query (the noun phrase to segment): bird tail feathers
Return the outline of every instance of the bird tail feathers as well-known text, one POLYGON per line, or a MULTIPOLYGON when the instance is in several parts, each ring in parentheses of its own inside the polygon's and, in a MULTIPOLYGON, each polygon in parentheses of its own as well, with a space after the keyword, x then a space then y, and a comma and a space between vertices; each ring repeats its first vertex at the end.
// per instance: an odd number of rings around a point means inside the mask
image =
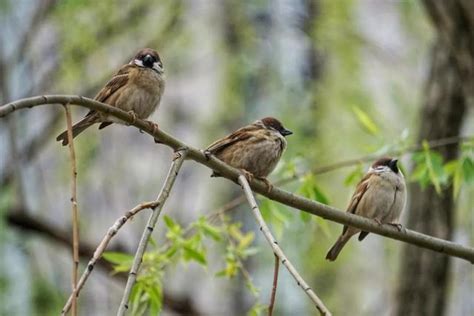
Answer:
POLYGON ((326 256, 326 259, 330 261, 335 261, 339 254, 342 249, 349 239, 350 238, 346 238, 345 235, 341 235, 333 246, 331 247, 326 256))
MULTIPOLYGON (((72 126, 72 130, 73 138, 74 138, 86 129, 95 123, 95 121, 92 116, 88 116, 72 126)), ((57 136, 56 140, 58 141, 62 141, 62 145, 64 146, 68 145, 69 141, 68 139, 67 130, 57 136)))

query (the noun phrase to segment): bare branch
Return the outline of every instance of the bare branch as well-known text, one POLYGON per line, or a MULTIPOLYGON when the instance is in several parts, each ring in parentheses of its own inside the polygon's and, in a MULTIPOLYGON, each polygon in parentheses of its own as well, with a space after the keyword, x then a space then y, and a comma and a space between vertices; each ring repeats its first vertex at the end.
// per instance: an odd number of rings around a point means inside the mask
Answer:
POLYGON ((71 294, 68 300, 62 310, 61 314, 64 315, 69 311, 73 302, 74 297, 78 297, 82 288, 95 267, 95 265, 102 256, 111 240, 115 236, 119 230, 130 218, 134 216, 142 210, 150 208, 153 209, 158 206, 157 201, 141 203, 125 213, 125 214, 115 221, 115 222, 108 230, 106 234, 94 252, 92 257, 88 263, 87 266, 80 279, 75 290, 71 294))
MULTIPOLYGON (((55 246, 62 245, 65 247, 72 247, 72 241, 67 230, 61 228, 50 224, 40 218, 30 215, 31 211, 27 209, 20 210, 14 208, 6 211, 6 220, 10 227, 15 228, 26 234, 28 233, 33 234, 37 237, 43 237, 46 241, 54 243, 55 246)), ((163 304, 165 308, 180 315, 200 315, 189 296, 180 297, 171 294, 164 288, 163 297, 163 304)), ((81 239, 79 246, 79 253, 82 260, 87 260, 92 257, 96 249, 94 243, 88 243, 81 239)), ((100 268, 106 272, 110 273, 114 272, 114 268, 112 264, 107 261, 99 260, 95 265, 93 269, 100 268)), ((122 252, 126 252, 126 248, 123 244, 118 244, 109 249, 109 251, 122 252)), ((126 274, 122 273, 116 273, 117 280, 125 283, 127 278, 126 274)))
POLYGON ((322 315, 326 315, 330 316, 331 314, 320 299, 317 296, 314 292, 299 274, 298 272, 291 263, 281 249, 272 234, 264 220, 259 209, 248 182, 244 175, 239 175, 238 180, 243 189, 254 216, 259 224, 259 228, 262 232, 273 250, 274 254, 279 258, 298 284, 313 302, 322 315))
POLYGON ((271 296, 269 305, 268 310, 268 315, 271 316, 273 315, 273 311, 276 295, 277 287, 278 283, 279 267, 279 259, 277 255, 275 254, 274 253, 275 260, 274 269, 273 282, 271 296))
MULTIPOLYGON (((73 292, 74 294, 77 290, 78 268, 79 264, 79 240, 78 217, 77 196, 76 192, 77 186, 77 177, 76 160, 73 140, 72 123, 69 107, 66 103, 64 106, 66 116, 67 128, 67 135, 69 143, 68 147, 69 147, 71 166, 71 192, 72 214, 73 242, 73 261, 72 282, 72 286, 73 292)), ((72 295, 72 315, 75 316, 77 315, 77 304, 76 295, 72 295)))
MULTIPOLYGON (((273 200, 311 214, 319 216, 332 221, 358 228, 362 230, 381 235, 389 238, 398 240, 448 255, 464 259, 474 264, 474 249, 452 242, 413 231, 408 229, 400 231, 390 225, 380 225, 369 219, 342 211, 335 208, 291 193, 274 186, 271 192, 267 192, 267 187, 265 183, 257 179, 253 179, 250 184, 253 190, 273 200)), ((214 170, 223 176, 235 182, 240 174, 238 170, 227 165, 223 162, 212 156, 208 159, 201 150, 189 146, 161 130, 153 130, 145 120, 135 119, 129 114, 119 109, 84 97, 63 95, 52 95, 28 98, 19 100, 0 107, 0 118, 16 110, 47 104, 75 104, 106 113, 114 116, 134 126, 155 138, 160 140, 163 144, 176 150, 180 148, 188 148, 188 157, 193 160, 214 170)))
POLYGON ((140 266, 148 243, 162 209, 168 197, 176 179, 179 171, 186 156, 188 151, 186 147, 181 147, 185 149, 179 149, 176 153, 163 186, 156 200, 157 206, 154 208, 152 213, 144 230, 133 261, 132 267, 129 274, 127 282, 117 315, 124 315, 129 306, 128 304, 132 289, 135 283, 140 266))

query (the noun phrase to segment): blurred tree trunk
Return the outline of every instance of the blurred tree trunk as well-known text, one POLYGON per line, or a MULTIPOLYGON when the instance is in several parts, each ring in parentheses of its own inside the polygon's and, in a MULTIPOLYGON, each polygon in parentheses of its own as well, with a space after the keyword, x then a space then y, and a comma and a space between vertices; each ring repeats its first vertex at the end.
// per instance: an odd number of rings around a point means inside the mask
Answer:
MULTIPOLYGON (((469 0, 454 0, 448 1, 424 0, 424 6, 437 32, 431 60, 431 71, 427 80, 424 104, 421 111, 421 125, 418 137, 418 141, 435 139, 459 135, 468 106, 472 102, 474 65, 474 2, 469 0)), ((404 245, 397 296, 396 315, 444 315, 447 309, 448 289, 450 277, 450 257, 412 246, 404 245)), ((411 229, 445 239, 451 239, 454 231, 454 216, 455 206, 451 186, 445 187, 439 196, 431 186, 423 190, 416 182, 410 186, 411 205, 407 226, 411 229)), ((457 159, 459 148, 457 144, 444 147, 439 150, 445 161, 457 159)))

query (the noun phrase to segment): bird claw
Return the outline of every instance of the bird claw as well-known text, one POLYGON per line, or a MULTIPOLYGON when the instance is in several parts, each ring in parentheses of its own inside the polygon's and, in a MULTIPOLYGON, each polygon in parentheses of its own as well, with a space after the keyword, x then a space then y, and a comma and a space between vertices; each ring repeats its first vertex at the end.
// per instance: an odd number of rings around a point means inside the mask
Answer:
POLYGON ((257 179, 262 180, 260 181, 264 182, 267 187, 267 189, 266 193, 268 194, 273 190, 273 186, 272 184, 267 178, 263 177, 257 177, 257 179))
POLYGON ((137 117, 136 113, 132 110, 131 110, 127 112, 131 117, 132 115, 132 122, 127 125, 135 124, 136 121, 138 117, 137 117))
POLYGON ((202 152, 204 155, 207 161, 209 161, 212 154, 209 150, 202 150, 202 152))
POLYGON ((248 171, 244 169, 240 169, 241 174, 242 173, 249 183, 253 181, 254 177, 254 175, 248 171))
MULTIPOLYGON (((159 130, 159 126, 158 124, 153 122, 149 120, 144 121, 150 126, 148 127, 152 130, 152 134, 156 134, 159 130)), ((155 138, 154 139, 155 143, 162 143, 161 141, 155 138)))
POLYGON ((402 224, 398 223, 387 223, 390 225, 395 227, 395 229, 396 227, 398 231, 401 232, 404 230, 404 226, 403 228, 402 224))
POLYGON ((375 218, 374 217, 374 221, 379 225, 382 225, 382 223, 379 219, 375 218))

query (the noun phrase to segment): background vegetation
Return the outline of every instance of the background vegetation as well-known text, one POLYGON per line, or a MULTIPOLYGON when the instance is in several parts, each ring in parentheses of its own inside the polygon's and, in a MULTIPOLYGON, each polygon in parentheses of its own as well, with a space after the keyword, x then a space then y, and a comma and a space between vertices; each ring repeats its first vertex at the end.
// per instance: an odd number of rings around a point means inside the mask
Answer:
MULTIPOLYGON (((474 36, 467 25, 474 25, 474 17, 459 9, 464 1, 454 1, 443 10, 458 22, 451 30, 436 18, 436 5, 414 1, 220 1, 144 0, 130 1, 25 0, 0 2, 0 104, 28 96, 54 93, 93 96, 110 76, 141 47, 155 47, 161 54, 167 74, 167 88, 160 109, 151 117, 166 131, 199 148, 235 129, 264 116, 278 116, 295 135, 288 137, 289 147, 272 180, 299 174, 298 180, 285 184, 285 188, 344 210, 354 187, 368 166, 366 160, 324 173, 315 173, 310 170, 348 159, 399 151, 406 177, 410 184, 410 204, 401 221, 409 228, 467 245, 473 245, 474 142, 470 137, 446 148, 411 150, 411 146, 425 140, 474 135, 474 117, 472 109, 474 36), (422 203, 430 193, 432 201, 442 200, 442 211, 422 203), (446 45, 447 38, 456 38, 459 45, 446 45), (455 60, 465 52, 464 64, 455 60)), ((154 244, 145 257, 145 265, 133 294, 133 313, 194 314, 207 315, 261 313, 266 306, 271 288, 273 255, 256 229, 246 204, 219 216, 208 217, 239 193, 234 185, 223 179, 211 179, 209 170, 191 163, 184 167, 154 235, 154 244)), ((70 249, 66 245, 70 233, 68 152, 53 139, 65 125, 62 111, 51 107, 19 112, 0 121, 0 315, 57 315, 70 292, 70 249)), ((430 254, 372 234, 362 243, 351 241, 335 264, 324 260, 326 251, 340 233, 340 225, 305 215, 261 198, 261 208, 284 249, 334 315, 405 315, 416 314, 416 305, 437 306, 435 315, 466 315, 474 313, 474 278, 471 264, 439 256, 431 258, 430 254), (408 280, 413 284, 428 284, 440 293, 408 294, 421 302, 413 303, 407 297, 404 275, 423 274, 427 282, 408 280), (421 260, 406 261, 419 255, 421 260)), ((137 203, 154 198, 166 174, 169 152, 135 130, 116 125, 101 132, 92 129, 76 140, 81 240, 85 248, 94 247, 115 219, 137 203)), ((127 224, 112 244, 110 253, 82 292, 79 302, 81 315, 110 315, 116 311, 124 284, 120 273, 112 276, 109 271, 127 272, 146 217, 142 215, 127 224)), ((281 315, 306 315, 316 312, 288 274, 282 268, 275 312, 281 315)), ((73 113, 76 119, 85 113, 79 110, 73 113)))

